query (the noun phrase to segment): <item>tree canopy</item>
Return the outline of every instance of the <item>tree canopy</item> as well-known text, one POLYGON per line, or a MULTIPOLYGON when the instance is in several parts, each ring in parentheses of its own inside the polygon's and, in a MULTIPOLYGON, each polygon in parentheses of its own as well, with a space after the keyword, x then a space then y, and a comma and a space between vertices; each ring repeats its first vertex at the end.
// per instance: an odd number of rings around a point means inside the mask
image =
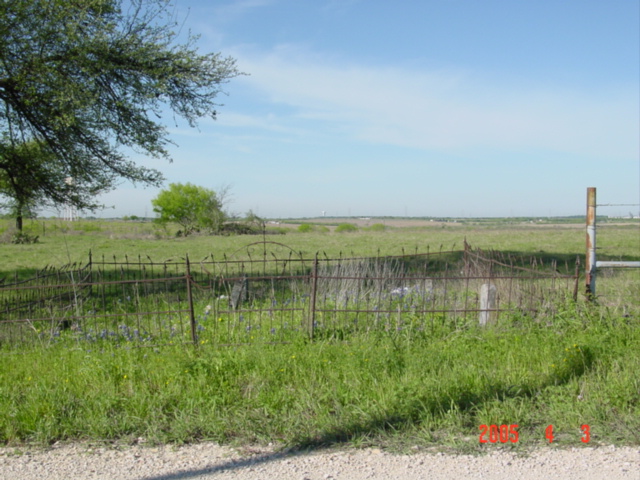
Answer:
POLYGON ((0 156, 4 161, 4 166, 0 173, 0 193, 9 200, 0 205, 10 210, 11 214, 16 220, 16 228, 21 232, 23 218, 35 216, 36 209, 47 204, 47 198, 39 186, 48 182, 58 182, 62 185, 66 183, 64 177, 55 168, 55 162, 50 162, 51 159, 39 143, 34 140, 26 143, 11 145, 0 144, 0 156))
POLYGON ((212 190, 191 184, 171 183, 168 189, 163 190, 152 200, 153 210, 158 216, 156 220, 159 224, 178 223, 182 228, 181 234, 187 235, 198 230, 206 230, 215 233, 220 231, 226 218, 223 209, 223 200, 212 190))
POLYGON ((26 185, 38 185, 31 192, 36 198, 90 209, 97 208, 95 194, 114 188, 122 179, 137 183, 159 186, 164 178, 159 171, 138 165, 127 157, 132 151, 170 160, 167 147, 171 143, 162 116, 167 110, 184 119, 193 127, 201 117, 216 117, 216 98, 222 91, 222 85, 239 74, 234 59, 216 53, 200 54, 196 47, 197 37, 179 31, 179 24, 172 18, 167 0, 3 0, 0 4, 0 176, 5 187, 0 193, 18 199, 19 191, 13 187, 23 185, 22 193, 28 193, 26 185), (178 42, 178 35, 187 40, 178 42), (63 182, 70 177, 74 182, 63 182))

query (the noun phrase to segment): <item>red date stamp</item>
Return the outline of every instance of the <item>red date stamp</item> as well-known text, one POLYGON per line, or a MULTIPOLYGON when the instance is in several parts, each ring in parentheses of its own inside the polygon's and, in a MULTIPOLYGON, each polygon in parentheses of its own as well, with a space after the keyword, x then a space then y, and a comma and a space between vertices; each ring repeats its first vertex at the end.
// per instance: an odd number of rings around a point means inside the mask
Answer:
POLYGON ((517 443, 519 438, 518 428, 518 424, 513 424, 509 425, 480 425, 480 434, 479 439, 480 443, 488 443, 486 442, 495 443, 509 443, 507 442, 517 443))
MULTIPOLYGON (((580 428, 582 432, 581 441, 583 443, 589 443, 591 437, 590 426, 587 424, 583 424, 580 428)), ((545 430, 545 437, 551 444, 554 440, 553 429, 553 425, 549 425, 545 430)))
MULTIPOLYGON (((480 443, 517 443, 519 439, 518 424, 502 425, 486 425, 484 424, 479 426, 480 431, 479 440, 480 443)), ((580 426, 582 432, 581 441, 583 443, 589 443, 591 436, 590 426, 588 424, 584 424, 580 426)), ((555 438, 553 425, 548 425, 545 430, 545 438, 552 444, 555 438)))

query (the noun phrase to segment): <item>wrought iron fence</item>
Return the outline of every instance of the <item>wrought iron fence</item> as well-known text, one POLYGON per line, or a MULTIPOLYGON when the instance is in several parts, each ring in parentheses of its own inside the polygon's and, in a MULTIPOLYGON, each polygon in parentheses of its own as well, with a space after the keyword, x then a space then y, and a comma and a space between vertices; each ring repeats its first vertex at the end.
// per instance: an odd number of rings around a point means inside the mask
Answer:
POLYGON ((287 342, 301 336, 346 338, 350 335, 389 332, 408 334, 425 333, 438 322, 473 323, 492 323, 503 317, 539 320, 552 314, 555 308, 567 299, 577 295, 579 269, 564 265, 562 274, 556 263, 528 257, 521 258, 465 247, 459 250, 357 258, 328 258, 325 254, 309 258, 276 242, 258 242, 220 259, 209 256, 199 262, 191 262, 188 257, 158 262, 146 257, 118 259, 92 258, 82 267, 75 266, 40 274, 31 280, 0 287, 0 344, 18 345, 28 342, 54 342, 72 339, 79 342, 114 342, 139 345, 182 343, 227 345, 260 342, 287 342))

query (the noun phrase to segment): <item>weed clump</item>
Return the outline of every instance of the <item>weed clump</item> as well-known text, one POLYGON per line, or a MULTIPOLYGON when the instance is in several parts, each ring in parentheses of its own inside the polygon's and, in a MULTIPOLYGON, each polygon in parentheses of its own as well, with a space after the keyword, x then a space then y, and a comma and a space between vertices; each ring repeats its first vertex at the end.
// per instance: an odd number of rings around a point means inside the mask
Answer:
POLYGON ((11 238, 10 243, 15 244, 34 244, 39 243, 39 236, 30 234, 29 233, 17 231, 12 234, 11 238))
POLYGON ((358 231, 358 229, 356 225, 349 223, 341 223, 336 227, 335 232, 338 233, 350 233, 358 231))

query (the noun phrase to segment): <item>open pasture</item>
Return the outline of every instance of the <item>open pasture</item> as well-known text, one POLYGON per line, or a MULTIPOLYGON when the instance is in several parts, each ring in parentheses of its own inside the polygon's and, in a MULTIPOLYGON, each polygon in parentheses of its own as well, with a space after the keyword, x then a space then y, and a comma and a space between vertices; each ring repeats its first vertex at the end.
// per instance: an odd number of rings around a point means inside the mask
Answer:
MULTIPOLYGON (((435 446, 483 452, 502 443, 479 444, 480 425, 518 425, 519 441, 503 444, 513 447, 548 443, 544 428, 554 424, 556 444, 582 446, 582 425, 590 425, 590 443, 637 444, 640 414, 640 384, 636 373, 640 367, 639 271, 603 273, 599 288, 616 292, 598 305, 561 300, 543 320, 519 315, 506 316, 490 327, 480 328, 477 321, 447 321, 445 317, 434 317, 426 329, 392 328, 317 337, 312 341, 305 335, 288 335, 286 344, 255 343, 248 346, 217 347, 202 341, 197 348, 186 346, 135 348, 134 329, 116 331, 118 343, 96 338, 86 341, 70 329, 59 341, 44 341, 20 351, 3 349, 0 359, 0 441, 12 444, 80 439, 117 441, 192 442, 207 439, 234 444, 273 442, 284 447, 301 448, 339 444, 387 446, 400 449, 435 446)), ((576 256, 584 257, 584 226, 489 222, 481 224, 445 224, 367 230, 365 226, 355 233, 316 232, 298 234, 293 226, 287 234, 267 237, 309 257, 320 251, 329 257, 389 255, 447 249, 466 240, 476 247, 518 257, 539 257, 544 263, 574 268, 576 256)), ((249 236, 172 238, 155 232, 151 225, 125 222, 79 222, 68 227, 45 224, 41 243, 34 245, 0 245, 4 278, 12 278, 14 266, 25 276, 48 264, 83 263, 90 249, 94 258, 149 256, 157 261, 188 255, 191 259, 260 256, 260 249, 244 248, 260 238, 249 236)), ((605 225, 598 240, 607 258, 638 260, 638 225, 605 225)), ((216 313, 206 318, 208 302, 204 300, 195 306, 207 332, 231 324, 216 313)), ((392 318, 409 325, 422 319, 400 310, 392 318)), ((270 328, 253 334, 272 335, 270 328)))
MULTIPOLYGON (((364 221, 356 219, 322 219, 322 221, 308 220, 292 223, 267 224, 268 239, 283 243, 306 256, 312 256, 317 252, 324 252, 328 257, 354 256, 398 255, 403 252, 461 248, 464 240, 476 248, 528 255, 535 255, 573 262, 576 255, 585 256, 585 222, 560 223, 556 221, 540 222, 529 220, 469 220, 447 221, 371 219, 364 221), (329 231, 298 233, 296 229, 302 223, 336 225, 351 222, 359 227, 357 232, 340 234, 329 231), (383 229, 373 228, 381 224, 383 229)), ((194 262, 211 255, 217 258, 243 250, 244 246, 259 240, 259 236, 249 235, 229 236, 194 236, 176 239, 174 235, 177 228, 160 229, 151 222, 113 220, 83 220, 72 222, 51 219, 26 221, 25 232, 39 236, 39 243, 32 245, 0 244, 0 278, 17 272, 21 277, 49 265, 58 267, 70 263, 87 263, 89 251, 97 258, 150 256, 155 262, 188 254, 194 262)), ((599 253, 603 259, 637 259, 640 246, 640 224, 637 220, 623 223, 599 223, 599 253)), ((12 227, 11 220, 0 220, 0 239, 9 240, 12 227)))

